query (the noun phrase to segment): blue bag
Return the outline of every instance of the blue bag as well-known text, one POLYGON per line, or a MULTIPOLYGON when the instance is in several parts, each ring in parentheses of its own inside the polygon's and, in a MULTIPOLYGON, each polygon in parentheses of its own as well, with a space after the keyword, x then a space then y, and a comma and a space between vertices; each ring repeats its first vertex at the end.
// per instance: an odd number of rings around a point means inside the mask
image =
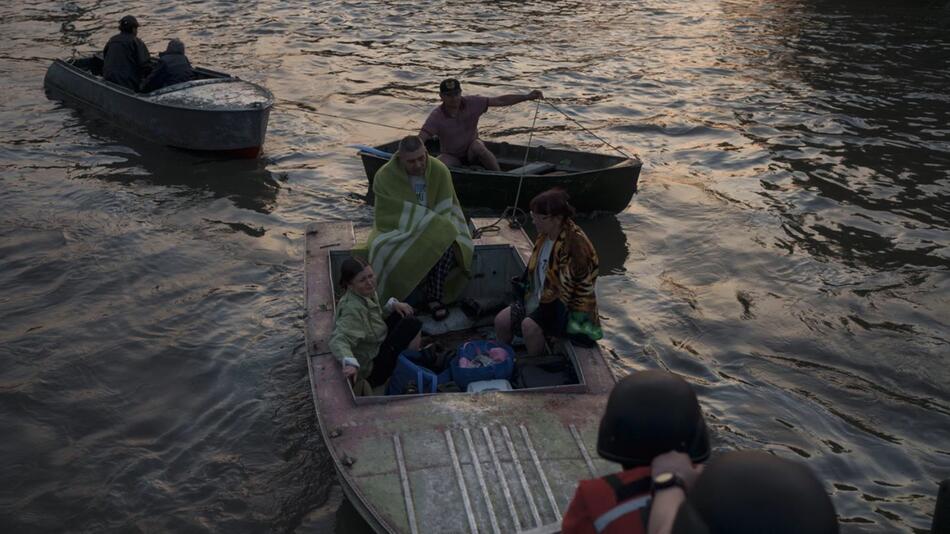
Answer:
POLYGON ((495 340, 476 340, 464 343, 460 346, 448 369, 451 373, 451 377, 461 390, 465 390, 470 382, 499 379, 509 379, 513 373, 515 354, 511 347, 495 340), (463 356, 470 361, 476 359, 480 355, 487 355, 492 348, 500 348, 504 350, 507 356, 505 360, 489 365, 474 368, 460 367, 460 360, 463 356))
POLYGON ((449 381, 450 373, 449 369, 440 374, 436 374, 431 370, 416 363, 421 356, 421 352, 412 350, 405 350, 399 356, 392 375, 389 380, 386 390, 386 395, 398 395, 407 394, 411 383, 415 384, 416 393, 436 393, 439 384, 449 381))

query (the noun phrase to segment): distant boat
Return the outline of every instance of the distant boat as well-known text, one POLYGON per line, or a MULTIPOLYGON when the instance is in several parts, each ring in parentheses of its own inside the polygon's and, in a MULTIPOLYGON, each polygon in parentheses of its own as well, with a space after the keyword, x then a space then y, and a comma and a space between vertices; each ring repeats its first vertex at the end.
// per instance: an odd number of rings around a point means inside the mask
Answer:
MULTIPOLYGON (((307 228, 305 260, 308 364, 312 393, 320 429, 346 495, 372 528, 378 533, 480 532, 494 534, 527 531, 547 534, 557 532, 578 481, 619 471, 620 467, 595 455, 599 419, 615 381, 600 347, 582 348, 562 340, 552 345, 552 355, 529 357, 523 352, 517 356, 515 390, 474 393, 457 392, 356 397, 327 345, 334 325, 336 281, 342 260, 349 256, 357 241, 352 222, 322 223, 307 228)), ((522 272, 532 245, 525 234, 502 225, 501 231, 476 240, 473 278, 463 296, 484 303, 505 303, 511 277, 522 272)), ((492 323, 492 313, 469 319, 459 308, 451 307, 450 317, 440 324, 455 323, 453 330, 433 337, 446 347, 451 347, 477 333, 476 326, 492 323)))
MULTIPOLYGON (((642 163, 639 159, 539 146, 531 147, 524 166, 526 146, 513 144, 483 141, 497 159, 503 171, 496 172, 477 167, 451 167, 456 192, 463 208, 485 208, 501 210, 515 203, 520 177, 524 175, 519 202, 520 209, 527 210, 531 198, 555 185, 565 188, 570 195, 572 205, 580 212, 600 211, 618 213, 626 208, 636 191, 642 163)), ((398 140, 374 147, 362 147, 359 152, 371 188, 376 172, 398 148, 398 140)), ((440 150, 437 138, 426 144, 431 155, 437 156, 440 150)))
POLYGON ((102 79, 102 57, 92 56, 65 61, 55 59, 48 69, 43 84, 49 96, 94 111, 116 125, 153 142, 173 147, 191 150, 220 152, 237 157, 257 157, 263 145, 270 111, 274 100, 272 93, 262 86, 222 73, 199 67, 195 69, 196 79, 173 85, 148 93, 138 93, 102 79))

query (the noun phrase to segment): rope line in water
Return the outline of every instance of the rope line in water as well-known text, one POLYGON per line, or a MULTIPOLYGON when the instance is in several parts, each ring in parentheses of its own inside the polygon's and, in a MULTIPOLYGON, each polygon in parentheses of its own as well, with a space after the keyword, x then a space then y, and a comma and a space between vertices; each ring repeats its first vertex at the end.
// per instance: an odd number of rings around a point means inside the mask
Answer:
POLYGON ((573 122, 583 130, 596 138, 628 159, 633 159, 632 157, 599 136, 562 110, 549 100, 544 100, 547 104, 573 122))
POLYGON ((525 212, 518 207, 528 159, 533 138, 533 134, 539 112, 542 99, 538 99, 534 116, 531 127, 529 131, 529 138, 524 157, 514 204, 511 206, 506 207, 500 218, 491 224, 476 229, 473 233, 473 238, 478 238, 487 231, 498 232, 500 229, 497 225, 500 221, 507 218, 511 227, 515 228, 523 226, 526 216, 525 212), (519 211, 521 214, 519 219, 519 211))
MULTIPOLYGON (((524 178, 534 132, 542 100, 583 130, 628 159, 632 159, 632 157, 619 148, 613 145, 572 117, 549 100, 541 98, 538 99, 529 134, 529 138, 522 164, 514 205, 506 207, 501 216, 493 223, 475 229, 472 234, 472 238, 478 238, 488 232, 496 232, 500 230, 497 224, 506 218, 512 228, 521 228, 527 220, 527 213, 518 207, 524 178)), ((408 128, 332 114, 318 111, 306 104, 289 100, 284 100, 311 114, 410 132, 417 131, 408 128)))
POLYGON ((312 108, 310 105, 290 100, 283 100, 282 102, 293 104, 299 108, 311 114, 334 118, 349 121, 373 125, 410 132, 418 132, 418 130, 371 121, 327 113, 318 111, 312 108))
MULTIPOLYGON (((534 127, 536 122, 541 101, 542 100, 573 123, 577 125, 580 129, 593 136, 607 146, 629 159, 633 159, 632 157, 619 148, 610 143, 602 137, 598 135, 561 109, 548 99, 539 99, 529 136, 533 136, 534 127)), ((417 130, 409 128, 371 121, 338 115, 317 111, 310 106, 299 102, 288 100, 283 100, 283 102, 292 103, 307 112, 312 114, 344 120, 410 132, 416 132, 417 130)))

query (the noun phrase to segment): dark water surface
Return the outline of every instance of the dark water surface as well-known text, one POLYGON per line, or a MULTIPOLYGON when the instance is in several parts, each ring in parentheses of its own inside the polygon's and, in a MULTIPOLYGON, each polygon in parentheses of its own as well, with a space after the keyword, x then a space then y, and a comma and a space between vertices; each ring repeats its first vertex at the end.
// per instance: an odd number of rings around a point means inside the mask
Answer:
MULTIPOLYGON (((361 1, 129 2, 125 1, 4 2, 0 8, 0 398, 0 531, 362 531, 342 497, 315 424, 305 365, 302 254, 304 226, 324 219, 371 220, 362 168, 349 143, 377 144, 404 135, 398 130, 320 116, 317 111, 415 129, 436 100, 436 82, 445 75, 458 75, 468 93, 499 94, 540 87, 553 102, 618 147, 642 155, 642 190, 624 213, 583 222, 605 262, 598 290, 616 372, 661 366, 685 375, 697 386, 720 449, 759 448, 805 462, 823 477, 848 532, 924 531, 929 528, 938 478, 950 476, 950 44, 950 11, 942 7, 894 7, 891 3, 794 1, 476 2, 401 3, 361 1), (149 145, 90 116, 46 99, 41 82, 51 59, 102 47, 125 12, 139 16, 142 37, 156 53, 172 35, 183 38, 194 61, 267 85, 278 98, 260 162, 222 162, 149 145)), ((611 151, 547 106, 540 107, 534 142, 611 151)), ((481 122, 484 136, 524 143, 535 111, 534 103, 492 110, 481 122)))

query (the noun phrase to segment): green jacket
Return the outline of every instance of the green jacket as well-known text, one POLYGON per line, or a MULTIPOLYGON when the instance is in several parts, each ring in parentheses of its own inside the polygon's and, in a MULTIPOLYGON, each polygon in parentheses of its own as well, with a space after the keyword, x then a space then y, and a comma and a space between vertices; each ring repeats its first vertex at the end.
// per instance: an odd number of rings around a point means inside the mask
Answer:
POLYGON ((330 350, 342 364, 358 367, 357 378, 364 380, 372 373, 373 362, 387 334, 387 327, 383 317, 383 310, 375 293, 369 298, 363 297, 352 291, 346 290, 337 305, 334 328, 329 342, 330 350))

